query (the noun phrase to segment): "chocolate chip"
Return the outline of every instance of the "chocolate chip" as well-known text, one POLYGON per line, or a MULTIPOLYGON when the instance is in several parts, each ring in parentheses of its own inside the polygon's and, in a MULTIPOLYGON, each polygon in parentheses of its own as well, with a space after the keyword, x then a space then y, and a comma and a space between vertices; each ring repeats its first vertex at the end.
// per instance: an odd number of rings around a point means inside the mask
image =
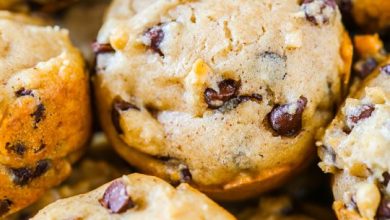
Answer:
POLYGON ((20 143, 10 144, 12 143, 6 143, 5 149, 6 147, 7 151, 12 152, 20 156, 23 156, 26 151, 26 146, 24 144, 20 143))
POLYGON ((46 110, 44 105, 41 102, 37 107, 34 113, 31 114, 32 117, 34 117, 35 125, 34 123, 34 128, 37 128, 37 124, 43 120, 45 115, 43 114, 45 114, 45 110, 46 110))
POLYGON ((377 211, 377 215, 376 216, 378 220, 382 220, 389 219, 390 217, 390 199, 387 199, 382 196, 382 199, 377 211))
POLYGON ((352 115, 348 116, 348 125, 350 129, 354 129, 352 128, 360 121, 364 119, 369 118, 372 114, 372 113, 375 109, 375 107, 371 105, 362 105, 359 110, 359 111, 358 115, 352 115))
POLYGON ((326 24, 329 22, 330 18, 334 13, 337 5, 335 1, 336 0, 304 0, 302 6, 303 9, 305 13, 306 19, 315 25, 326 24), (329 14, 330 9, 332 14, 329 14))
POLYGON ((227 101, 237 96, 238 91, 240 86, 240 83, 236 81, 231 79, 226 79, 228 80, 224 80, 218 84, 219 90, 219 92, 215 91, 214 89, 208 88, 205 90, 204 95, 205 101, 208 105, 208 107, 212 109, 216 109, 220 107, 227 101))
POLYGON ((15 185, 23 186, 29 183, 33 175, 33 173, 32 169, 28 168, 11 168, 10 170, 13 176, 12 179, 15 185))
POLYGON ((359 78, 364 79, 374 71, 378 64, 376 60, 374 58, 370 57, 369 58, 357 62, 354 67, 354 72, 359 78))
POLYGON ((151 105, 146 105, 145 108, 151 115, 152 117, 157 118, 160 111, 159 109, 151 105))
POLYGON ((11 200, 7 199, 1 199, 0 202, 0 216, 1 216, 5 214, 9 211, 11 206, 12 206, 13 202, 11 200))
POLYGON ((106 190, 103 196, 99 201, 101 205, 107 209, 109 209, 111 213, 121 213, 126 211, 129 209, 134 207, 135 205, 131 198, 128 194, 126 189, 126 185, 121 181, 114 181, 106 190))
POLYGON ((116 98, 113 103, 112 105, 111 116, 112 122, 118 134, 123 134, 123 131, 120 125, 120 112, 125 111, 132 109, 139 111, 140 111, 140 108, 139 108, 135 105, 125 101, 120 98, 116 98))
POLYGON ((160 46, 164 39, 165 35, 161 25, 158 25, 147 30, 144 34, 144 38, 145 36, 148 41, 146 44, 148 46, 155 52, 159 54, 160 56, 164 56, 160 48, 160 46))
POLYGON ((19 89, 19 90, 15 92, 16 97, 28 96, 32 96, 33 97, 34 95, 32 91, 33 90, 23 88, 19 89))
POLYGON ((42 176, 43 174, 47 172, 50 166, 50 164, 48 160, 41 160, 40 162, 39 160, 36 166, 35 170, 33 174, 32 179, 42 176))
POLYGON ((231 99, 223 103, 223 105, 216 109, 220 112, 223 113, 224 113, 228 112, 234 109, 239 105, 244 102, 250 101, 261 102, 262 100, 262 96, 258 94, 254 94, 250 96, 248 95, 239 96, 231 99))
POLYGON ((257 102, 261 102, 263 99, 262 95, 258 94, 254 93, 256 94, 248 95, 244 95, 238 96, 238 98, 241 102, 252 101, 250 100, 257 102))
POLYGON ((107 43, 103 44, 97 42, 93 42, 95 43, 92 43, 92 47, 93 51, 95 54, 110 53, 114 52, 116 51, 112 48, 111 44, 107 43))
POLYGON ((180 182, 184 183, 188 183, 191 182, 192 178, 192 173, 191 175, 190 171, 187 166, 183 166, 180 170, 180 182))
POLYGON ((302 115, 305 108, 307 104, 307 99, 302 96, 296 102, 278 106, 275 106, 269 115, 269 122, 273 130, 280 135, 289 137, 294 136, 298 134, 302 128, 302 115))
POLYGON ((39 161, 34 169, 25 167, 23 168, 11 168, 10 171, 12 174, 12 179, 15 185, 23 186, 26 185, 34 179, 39 177, 43 175, 48 170, 50 165, 48 161, 46 160, 43 160, 39 161))
POLYGON ((382 67, 380 68, 382 69, 380 69, 382 73, 384 73, 388 75, 390 75, 390 64, 389 64, 387 65, 386 65, 382 67))

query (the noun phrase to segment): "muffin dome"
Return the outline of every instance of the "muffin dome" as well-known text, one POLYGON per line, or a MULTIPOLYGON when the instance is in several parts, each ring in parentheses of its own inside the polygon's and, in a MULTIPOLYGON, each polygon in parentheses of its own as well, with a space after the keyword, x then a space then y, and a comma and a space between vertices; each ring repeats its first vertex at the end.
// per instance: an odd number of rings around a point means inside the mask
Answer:
POLYGON ((332 110, 341 98, 345 84, 348 80, 352 52, 349 39, 340 21, 340 15, 335 2, 322 0, 306 1, 301 5, 294 1, 273 0, 267 1, 226 0, 223 4, 216 0, 182 1, 177 0, 119 1, 113 2, 94 46, 97 57, 96 73, 94 80, 96 95, 102 126, 117 151, 129 162, 144 172, 161 177, 173 183, 186 182, 218 199, 233 200, 249 197, 278 186, 308 161, 314 153, 314 137, 318 129, 326 125, 332 117, 332 110))

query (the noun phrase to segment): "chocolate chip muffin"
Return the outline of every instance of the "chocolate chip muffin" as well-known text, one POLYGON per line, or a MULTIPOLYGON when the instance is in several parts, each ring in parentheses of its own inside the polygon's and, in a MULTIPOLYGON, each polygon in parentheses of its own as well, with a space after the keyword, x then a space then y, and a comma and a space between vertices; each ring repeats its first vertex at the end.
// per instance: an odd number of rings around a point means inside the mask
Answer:
POLYGON ((364 29, 368 31, 378 31, 388 29, 390 26, 390 1, 386 0, 337 0, 341 10, 344 16, 348 17, 348 19, 352 19, 355 23, 364 29))
POLYGON ((30 206, 21 210, 13 215, 7 216, 7 220, 22 220, 31 218, 38 213, 38 211, 57 200, 86 193, 108 182, 120 177, 125 173, 130 173, 131 171, 130 167, 124 160, 120 160, 115 152, 111 147, 102 133, 96 133, 93 138, 91 145, 86 152, 84 157, 73 166, 72 172, 68 179, 59 185, 49 190, 35 202, 30 206))
POLYGON ((390 140, 390 58, 388 57, 386 61, 380 64, 352 93, 326 132, 322 141, 319 145, 319 154, 323 161, 319 164, 324 171, 334 175, 333 188, 335 199, 334 208, 339 219, 343 220, 352 219, 390 219, 390 140))
POLYGON ((79 157, 89 138, 91 125, 87 75, 85 71, 83 60, 80 54, 72 45, 68 37, 68 31, 55 27, 36 26, 34 20, 30 23, 28 18, 3 11, 0 15, 0 67, 2 71, 0 75, 0 171, 0 216, 12 213, 28 205, 37 199, 48 189, 64 180, 69 174, 71 170, 71 163, 79 157))
POLYGON ((31 10, 45 12, 54 12, 64 8, 72 3, 76 2, 78 0, 0 0, 0 9, 3 9, 21 11, 31 10))
POLYGON ((260 1, 226 0, 223 5, 217 0, 182 1, 176 0, 156 0, 152 1, 120 0, 113 2, 105 22, 93 46, 97 56, 96 74, 94 80, 97 100, 102 126, 113 145, 120 155, 143 172, 161 177, 173 183, 187 182, 216 199, 235 200, 250 197, 278 186, 308 161, 314 153, 314 137, 318 129, 326 125, 332 117, 332 109, 341 98, 343 88, 348 81, 352 52, 350 41, 340 21, 340 14, 334 1, 314 0, 299 4, 295 1, 260 1))
POLYGON ((224 220, 235 219, 234 217, 207 197, 188 185, 184 183, 175 188, 162 180, 155 177, 138 174, 132 174, 118 179, 86 194, 81 195, 57 201, 48 206, 39 212, 33 219, 37 219, 41 220, 48 219, 123 219, 218 219, 224 220))

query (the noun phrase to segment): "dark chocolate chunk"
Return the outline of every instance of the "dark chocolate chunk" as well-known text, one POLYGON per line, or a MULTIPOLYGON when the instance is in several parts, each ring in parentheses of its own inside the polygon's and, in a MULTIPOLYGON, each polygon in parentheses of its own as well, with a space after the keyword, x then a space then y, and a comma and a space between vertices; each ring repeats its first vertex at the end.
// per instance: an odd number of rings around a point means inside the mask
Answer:
POLYGON ((47 172, 50 166, 50 164, 48 160, 41 160, 40 162, 39 160, 36 166, 35 170, 33 174, 32 179, 42 176, 43 174, 47 172))
POLYGON ((0 216, 4 215, 5 214, 9 211, 11 206, 12 206, 13 202, 10 200, 6 198, 7 199, 1 199, 0 202, 0 216))
POLYGON ((34 171, 30 168, 11 168, 10 170, 13 176, 12 179, 14 183, 15 184, 19 186, 23 186, 29 183, 34 174, 34 171))
POLYGON ((135 105, 125 101, 120 98, 115 98, 112 105, 111 116, 112 122, 118 134, 123 134, 123 131, 120 125, 120 112, 125 111, 127 111, 131 109, 135 110, 140 111, 140 108, 139 108, 135 105))
POLYGON ((334 13, 337 5, 335 1, 336 0, 304 0, 302 6, 305 13, 306 19, 315 25, 326 24, 328 23, 330 19, 329 15, 324 13, 328 8, 332 9, 334 13), (319 6, 319 11, 312 11, 311 7, 308 7, 312 4, 318 4, 319 6))
POLYGON ((103 44, 96 42, 95 41, 92 45, 93 52, 96 54, 109 53, 115 52, 116 51, 112 48, 111 44, 107 43, 103 44))
POLYGON ((355 64, 354 68, 354 72, 359 78, 363 79, 365 78, 373 72, 378 65, 377 61, 374 58, 370 57, 369 57, 364 60, 359 61, 355 64))
POLYGON ((163 52, 161 50, 160 46, 164 39, 165 35, 161 25, 158 25, 147 30, 144 34, 145 37, 150 41, 147 46, 149 46, 153 51, 157 53, 161 56, 164 56, 163 52))
POLYGON ((192 178, 192 174, 190 172, 189 168, 187 166, 183 166, 180 170, 180 182, 184 183, 188 183, 191 182, 192 178))
POLYGON ((302 127, 302 115, 305 108, 307 104, 307 100, 305 97, 301 96, 296 103, 291 103, 282 105, 278 105, 273 108, 269 115, 269 122, 273 130, 280 135, 289 137, 297 135, 301 131, 302 127))
POLYGON ((109 209, 111 213, 122 213, 135 206, 134 202, 128 194, 126 188, 126 186, 122 181, 118 180, 111 183, 111 184, 106 190, 103 196, 99 201, 101 205, 107 209, 109 209))
POLYGON ((244 102, 251 101, 257 102, 261 102, 262 100, 262 96, 258 94, 254 94, 250 96, 248 95, 244 95, 233 98, 223 103, 224 104, 217 109, 217 110, 222 113, 225 113, 230 111, 234 109, 239 105, 244 102))
POLYGON ((16 97, 28 96, 32 96, 33 97, 34 95, 32 91, 33 90, 22 88, 18 90, 15 92, 16 97))
POLYGON ((42 161, 38 161, 37 165, 33 168, 24 167, 20 168, 10 168, 10 171, 12 175, 12 179, 14 183, 15 184, 19 186, 24 186, 31 182, 32 180, 41 176, 49 169, 50 165, 49 161, 47 160, 40 160, 42 161))
POLYGON ((219 92, 215 91, 214 89, 208 88, 205 90, 204 95, 205 100, 208 105, 208 107, 212 109, 216 109, 220 107, 227 101, 231 99, 236 97, 240 86, 240 83, 236 81, 231 79, 221 81, 218 85, 219 89, 219 92))
POLYGON ((369 118, 372 114, 372 113, 375 109, 375 107, 371 105, 363 105, 360 110, 359 114, 357 115, 352 115, 348 116, 348 120, 351 122, 350 127, 350 129, 354 129, 352 128, 360 121, 364 119, 369 118))
POLYGON ((45 116, 45 111, 46 111, 45 107, 41 102, 37 107, 34 113, 31 114, 32 117, 34 117, 34 128, 37 128, 37 124, 43 120, 45 116))
POLYGON ((17 143, 13 144, 9 143, 6 143, 5 149, 6 147, 7 151, 12 152, 20 156, 23 156, 26 151, 27 150, 25 145, 22 143, 17 143))
POLYGON ((386 198, 382 195, 381 203, 380 204, 377 210, 377 214, 376 216, 378 220, 386 220, 390 219, 390 199, 386 198))

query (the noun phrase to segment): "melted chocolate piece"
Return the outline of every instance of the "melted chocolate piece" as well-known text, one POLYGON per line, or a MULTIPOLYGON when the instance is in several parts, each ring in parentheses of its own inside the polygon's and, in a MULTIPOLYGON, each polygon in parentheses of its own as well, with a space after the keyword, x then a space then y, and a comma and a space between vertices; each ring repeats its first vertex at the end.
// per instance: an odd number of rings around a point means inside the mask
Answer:
POLYGON ((135 205, 133 201, 130 196, 127 192, 125 183, 119 180, 112 182, 111 184, 106 190, 103 196, 99 201, 101 205, 107 209, 109 209, 111 213, 122 213, 126 211, 131 208, 135 207, 135 205))
POLYGON ((289 137, 297 135, 301 131, 302 127, 302 115, 305 108, 307 104, 307 100, 305 97, 301 96, 296 103, 291 103, 283 105, 278 105, 273 108, 269 115, 269 122, 272 128, 276 133, 280 135, 289 137))

